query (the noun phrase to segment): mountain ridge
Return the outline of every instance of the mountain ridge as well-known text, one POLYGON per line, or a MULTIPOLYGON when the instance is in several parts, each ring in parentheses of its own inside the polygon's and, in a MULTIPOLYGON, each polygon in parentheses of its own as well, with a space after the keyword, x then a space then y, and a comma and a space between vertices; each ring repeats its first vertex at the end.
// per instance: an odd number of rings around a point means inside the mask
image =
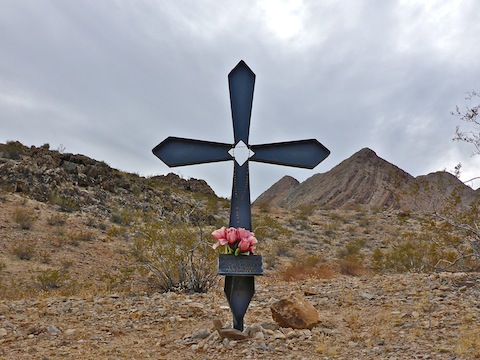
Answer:
POLYGON ((402 209, 411 210, 419 207, 424 209, 431 206, 450 195, 454 188, 460 189, 462 199, 467 202, 480 193, 464 184, 452 174, 445 172, 437 172, 415 177, 391 163, 381 158, 372 150, 368 148, 363 148, 328 171, 324 173, 315 174, 303 182, 289 188, 284 185, 288 184, 283 178, 263 193, 255 200, 254 205, 275 206, 286 208, 293 208, 305 205, 327 208, 342 208, 354 206, 362 206, 387 210, 392 209, 402 209), (420 189, 420 196, 414 192, 420 189), (278 191, 279 186, 283 191, 278 191))

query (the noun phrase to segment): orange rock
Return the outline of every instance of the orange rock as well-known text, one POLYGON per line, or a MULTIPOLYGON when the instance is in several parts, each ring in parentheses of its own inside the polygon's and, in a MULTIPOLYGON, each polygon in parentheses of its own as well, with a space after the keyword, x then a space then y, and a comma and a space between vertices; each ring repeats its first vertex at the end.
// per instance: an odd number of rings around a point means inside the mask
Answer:
POLYGON ((289 327, 295 329, 311 329, 318 323, 319 319, 318 311, 306 300, 296 293, 271 305, 272 317, 281 327, 289 327))

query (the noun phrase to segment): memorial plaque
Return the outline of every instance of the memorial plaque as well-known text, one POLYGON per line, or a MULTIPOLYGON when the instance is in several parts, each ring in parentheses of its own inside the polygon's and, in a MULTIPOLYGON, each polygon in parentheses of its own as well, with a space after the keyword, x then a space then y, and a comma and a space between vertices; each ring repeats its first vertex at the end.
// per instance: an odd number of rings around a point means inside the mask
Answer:
POLYGON ((238 276, 257 275, 263 275, 262 260, 262 255, 241 255, 237 256, 229 254, 220 254, 218 263, 219 263, 218 275, 234 275, 238 276))

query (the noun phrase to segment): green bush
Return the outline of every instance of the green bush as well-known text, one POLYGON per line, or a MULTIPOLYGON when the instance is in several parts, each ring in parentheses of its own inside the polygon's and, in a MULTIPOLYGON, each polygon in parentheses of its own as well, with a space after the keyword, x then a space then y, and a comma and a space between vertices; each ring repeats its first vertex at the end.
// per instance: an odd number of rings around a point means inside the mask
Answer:
POLYGON ((48 200, 51 204, 59 206, 62 211, 70 213, 75 211, 79 211, 81 208, 80 204, 72 197, 68 197, 63 195, 60 195, 55 193, 51 193, 48 200))
POLYGON ((397 240, 392 240, 389 248, 384 251, 377 249, 374 250, 371 260, 373 269, 378 272, 394 272, 398 273, 411 272, 425 272, 435 270, 440 270, 439 265, 444 261, 451 262, 455 257, 455 252, 450 247, 435 241, 431 238, 431 234, 423 232, 404 232, 397 240))
POLYGON ((143 277, 145 282, 149 287, 163 291, 206 292, 218 283, 217 268, 217 254, 211 247, 212 241, 204 241, 202 232, 190 227, 185 223, 179 222, 175 223, 147 221, 146 223, 138 227, 131 251, 137 269, 143 277))
POLYGON ((130 225, 133 220, 135 216, 134 212, 128 209, 124 208, 120 209, 119 209, 112 211, 111 215, 111 219, 113 223, 120 225, 130 225))
POLYGON ((263 214, 255 219, 254 218, 253 227, 255 235, 258 240, 268 238, 277 239, 282 236, 287 237, 291 237, 291 231, 284 226, 277 220, 266 214, 263 214))
POLYGON ((66 270, 48 269, 41 272, 36 278, 38 285, 39 289, 45 291, 53 290, 62 288, 70 286, 72 284, 72 280, 70 276, 66 270))

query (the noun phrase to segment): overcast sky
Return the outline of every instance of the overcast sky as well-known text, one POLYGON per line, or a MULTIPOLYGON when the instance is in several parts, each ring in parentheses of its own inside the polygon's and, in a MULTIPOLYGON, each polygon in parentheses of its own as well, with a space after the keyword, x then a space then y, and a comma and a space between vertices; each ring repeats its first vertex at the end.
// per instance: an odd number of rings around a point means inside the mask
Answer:
POLYGON ((462 162, 462 181, 480 175, 480 156, 472 157, 473 147, 451 141, 459 120, 450 114, 456 106, 476 105, 465 100, 466 91, 480 90, 480 5, 477 0, 465 1, 306 0, 278 1, 226 1, 84 0, 80 1, 0 0, 0 142, 17 139, 27 146, 49 143, 51 148, 84 154, 118 169, 147 176, 174 172, 182 176, 205 179, 218 195, 230 197, 233 163, 227 162, 170 169, 151 153, 151 149, 169 135, 229 143, 233 142, 227 75, 242 58, 257 75, 250 131, 250 144, 315 138, 332 151, 330 156, 312 171, 250 162, 252 200, 286 174, 302 181, 316 173, 327 171, 362 148, 369 147, 381 157, 416 176, 443 169, 452 170, 457 163, 462 162))

